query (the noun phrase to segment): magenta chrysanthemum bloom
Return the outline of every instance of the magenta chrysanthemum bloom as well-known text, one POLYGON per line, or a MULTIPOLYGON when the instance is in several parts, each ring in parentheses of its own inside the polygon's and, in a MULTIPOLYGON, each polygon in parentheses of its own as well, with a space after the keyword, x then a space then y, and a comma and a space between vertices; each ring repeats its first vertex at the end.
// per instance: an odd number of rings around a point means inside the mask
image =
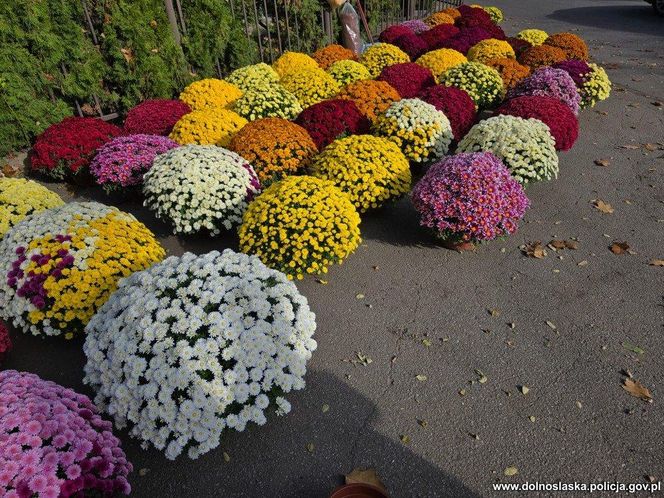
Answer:
POLYGON ((428 52, 439 48, 443 48, 443 42, 459 34, 460 32, 459 28, 451 24, 447 24, 443 23, 435 26, 427 31, 424 32, 419 35, 421 40, 426 44, 428 52))
POLYGON ((89 398, 32 374, 9 370, 0 372, 0 494, 4 496, 25 497, 35 496, 56 498, 61 497, 77 496, 129 494, 131 488, 126 477, 132 470, 132 465, 127 460, 118 440, 112 433, 112 424, 99 416, 98 411, 89 398))
POLYGON ((529 206, 529 202, 519 182, 511 176, 509 171, 498 158, 489 152, 476 152, 474 153, 463 153, 448 157, 431 166, 423 178, 417 183, 412 192, 411 199, 415 209, 420 213, 420 225, 433 229, 441 239, 450 242, 477 242, 490 240, 516 232, 519 221, 529 206))
POLYGON ((140 134, 159 135, 168 136, 176 122, 183 116, 191 112, 190 106, 179 100, 161 99, 153 99, 144 101, 131 109, 127 114, 124 125, 124 130, 125 134, 140 134))
POLYGON ((143 176, 150 168, 157 155, 179 146, 178 143, 164 136, 154 135, 137 134, 115 138, 100 148, 90 166, 90 170, 96 181, 100 185, 108 192, 127 187, 142 185, 143 176))
POLYGON ((427 44, 417 35, 413 33, 408 33, 401 36, 394 41, 395 45, 408 54, 411 60, 415 60, 422 54, 428 50, 427 44))
POLYGON ((404 35, 409 34, 414 34, 414 32, 409 28, 400 24, 389 26, 382 31, 379 35, 379 42, 394 44, 395 40, 404 35))
POLYGON ((0 321, 0 364, 1 364, 5 356, 12 348, 12 343, 9 334, 8 328, 4 322, 0 321))
POLYGON ((429 26, 425 22, 420 19, 413 19, 415 20, 410 20, 402 22, 401 25, 410 29, 413 33, 418 34, 422 33, 428 30, 429 26))
POLYGON ((442 85, 436 85, 425 89, 420 93, 419 98, 424 101, 434 106, 438 110, 444 113, 449 119, 453 132, 454 140, 459 141, 468 131, 474 124, 476 117, 476 109, 473 101, 466 91, 453 87, 449 87, 442 85))
POLYGON ((342 99, 332 99, 315 104, 305 109, 298 117, 295 122, 305 128, 320 151, 325 147, 338 138, 343 136, 368 133, 370 126, 370 122, 359 110, 353 101, 342 99))
POLYGON ((537 70, 530 76, 522 80, 513 88, 507 93, 507 99, 515 98, 520 96, 529 95, 547 96, 559 99, 569 107, 575 115, 578 115, 581 100, 575 83, 571 76, 564 70, 545 67, 537 70))
POLYGON ((396 89, 402 98, 412 98, 417 96, 422 90, 435 84, 435 80, 432 73, 429 69, 415 63, 410 62, 397 64, 385 67, 377 79, 386 82, 396 89))
POLYGON ((565 151, 570 149, 578 137, 579 127, 578 120, 570 108, 558 99, 546 96, 522 96, 507 101, 496 110, 494 114, 502 114, 520 117, 525 119, 532 118, 538 119, 548 126, 555 141, 555 149, 565 151))
POLYGON ((459 51, 465 55, 471 47, 483 40, 493 38, 492 34, 483 25, 474 27, 463 29, 456 35, 439 42, 440 48, 450 48, 459 51))
POLYGON ((587 75, 593 71, 590 66, 584 61, 573 59, 568 60, 556 63, 551 66, 552 68, 564 70, 568 73, 578 87, 582 86, 586 81, 587 75))

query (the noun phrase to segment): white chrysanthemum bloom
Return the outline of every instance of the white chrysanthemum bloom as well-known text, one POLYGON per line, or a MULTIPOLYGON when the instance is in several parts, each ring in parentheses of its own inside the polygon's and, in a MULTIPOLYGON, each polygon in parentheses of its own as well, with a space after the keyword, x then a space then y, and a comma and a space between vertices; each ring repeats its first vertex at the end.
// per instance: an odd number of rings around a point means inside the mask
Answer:
POLYGON ((415 162, 424 162, 438 159, 445 155, 453 138, 453 134, 449 119, 432 105, 416 98, 395 101, 374 123, 374 128, 377 134, 395 142, 408 159, 415 162))
POLYGON ((171 257, 122 281, 117 291, 89 322, 84 350, 87 357, 84 382, 95 389, 97 405, 111 415, 119 428, 130 426, 131 435, 164 451, 168 459, 173 459, 186 449, 189 457, 194 458, 216 447, 225 428, 243 430, 248 423, 265 424, 265 410, 271 408, 282 414, 290 411, 290 405, 283 397, 284 393, 303 388, 306 365, 317 345, 312 337, 316 328, 315 317, 305 299, 283 273, 268 268, 256 257, 227 250, 198 256, 188 253, 180 257, 171 257))
MULTIPOLYGON (((33 334, 59 335, 63 332, 58 328, 52 327, 49 320, 32 323, 28 320, 28 314, 39 309, 28 299, 17 297, 16 285, 10 286, 7 278, 17 259, 17 248, 26 248, 25 256, 27 262, 36 250, 27 250, 30 243, 49 234, 55 235, 72 233, 78 229, 87 226, 91 221, 99 219, 113 212, 118 218, 133 221, 137 221, 132 215, 119 211, 117 208, 94 202, 73 202, 37 213, 28 216, 9 230, 0 241, 0 317, 11 322, 17 328, 33 334)), ((87 252, 94 250, 93 241, 86 241, 91 245, 76 253, 74 267, 84 270, 87 252)))
POLYGON ((502 160, 513 176, 520 182, 525 183, 557 177, 559 166, 558 157, 555 150, 555 141, 550 132, 548 126, 541 121, 533 118, 526 119, 508 115, 499 115, 482 121, 475 125, 459 143, 456 152, 475 152, 484 151, 491 152, 502 160))
POLYGON ((143 189, 145 197, 144 205, 156 212, 157 217, 169 220, 174 226, 174 233, 193 233, 205 230, 216 236, 223 229, 229 230, 240 223, 250 200, 260 191, 259 182, 252 166, 238 154, 220 147, 207 145, 186 145, 157 156, 151 169, 145 174, 143 189))

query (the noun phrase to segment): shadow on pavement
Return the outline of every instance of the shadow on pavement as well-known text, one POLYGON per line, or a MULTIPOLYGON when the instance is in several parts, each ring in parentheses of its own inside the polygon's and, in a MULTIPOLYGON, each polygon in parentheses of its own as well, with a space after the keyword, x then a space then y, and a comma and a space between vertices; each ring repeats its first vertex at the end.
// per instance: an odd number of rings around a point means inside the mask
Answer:
MULTIPOLYGON (((221 446, 196 460, 183 457, 171 462, 155 449, 143 450, 135 439, 131 439, 125 431, 119 432, 126 453, 135 466, 130 478, 133 497, 178 497, 182 496, 209 497, 224 496, 233 497, 326 498, 335 487, 342 483, 342 476, 357 467, 373 467, 382 476, 392 476, 384 482, 393 497, 433 497, 480 498, 459 481, 414 453, 404 445, 371 430, 372 422, 380 416, 373 402, 331 374, 323 371, 310 371, 306 376, 307 388, 288 396, 294 409, 285 417, 269 415, 267 424, 261 427, 252 424, 244 433, 230 432, 223 433, 221 446), (330 405, 329 411, 322 413, 322 404, 330 405), (306 451, 309 443, 315 444, 312 452, 306 451), (224 451, 231 457, 227 464, 224 460, 224 451)), ((29 371, 91 396, 92 392, 82 384, 84 358, 81 340, 42 339, 13 332, 14 348, 2 368, 29 371)))
POLYGON ((588 26, 612 31, 638 33, 656 36, 664 36, 664 19, 656 15, 651 6, 644 1, 626 5, 606 5, 594 7, 581 7, 554 11, 547 18, 576 25, 588 26))
POLYGON ((420 226, 418 214, 412 206, 409 197, 407 196, 394 203, 389 203, 376 210, 363 214, 360 228, 363 239, 381 241, 391 245, 411 247, 415 246, 424 247, 436 247, 433 235, 425 228, 420 226))

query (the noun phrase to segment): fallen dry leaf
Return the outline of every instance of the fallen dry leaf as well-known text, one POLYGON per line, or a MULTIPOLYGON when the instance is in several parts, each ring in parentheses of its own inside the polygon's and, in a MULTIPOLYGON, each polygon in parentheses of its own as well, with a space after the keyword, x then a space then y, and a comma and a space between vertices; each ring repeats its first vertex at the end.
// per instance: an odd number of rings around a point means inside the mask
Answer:
POLYGON ((528 394, 530 390, 527 386, 523 385, 522 385, 518 387, 520 391, 523 395, 527 395, 528 394))
POLYGON ((496 308, 492 308, 488 310, 488 311, 491 316, 494 317, 500 316, 500 310, 496 308))
POLYGON ((586 260, 583 260, 578 263, 577 262, 577 266, 582 267, 586 266, 590 263, 586 260))
POLYGON ((227 452, 223 452, 223 458, 226 463, 230 462, 231 458, 229 454, 227 452))
POLYGON ((428 421, 421 419, 417 419, 418 424, 422 427, 425 428, 428 426, 428 421))
POLYGON ((656 144, 650 143, 646 143, 642 145, 644 146, 644 148, 649 151, 654 151, 659 150, 660 146, 656 144))
POLYGON ((313 453, 313 452, 315 448, 314 443, 310 442, 306 444, 306 449, 309 453, 313 453))
POLYGON ((614 208, 609 203, 604 201, 600 199, 596 199, 596 200, 591 201, 596 209, 605 214, 611 214, 614 212, 614 208))
POLYGON ((620 147, 620 148, 632 150, 640 149, 640 145, 636 144, 628 144, 620 147))
POLYGON ((400 435, 400 439, 403 444, 409 444, 411 440, 410 437, 410 436, 403 434, 405 435, 400 435))
POLYGON ((510 477, 518 474, 518 468, 513 466, 509 466, 511 467, 507 467, 504 471, 504 475, 510 477))
POLYGON ((427 376, 422 374, 419 374, 414 377, 420 382, 423 382, 427 380, 427 376))
POLYGON ((561 250, 565 249, 578 250, 578 242, 571 240, 567 240, 553 239, 549 242, 548 246, 556 250, 561 250))
POLYGON ((134 55, 132 49, 128 48, 121 48, 120 50, 122 54, 126 61, 126 62, 131 63, 134 59, 134 55))
POLYGON ((597 166, 607 167, 610 165, 610 161, 607 159, 595 159, 594 162, 594 164, 599 165, 597 166))
POLYGON ((651 394, 649 390, 638 381, 628 378, 623 380, 623 389, 628 392, 632 396, 638 398, 646 402, 652 403, 653 399, 651 394))
POLYGON ((369 468, 356 468, 349 474, 345 475, 345 483, 348 484, 359 483, 374 486, 387 493, 387 490, 381 481, 375 469, 369 468))
POLYGON ((664 102, 659 101, 655 101, 651 103, 653 104, 651 105, 657 106, 655 107, 660 107, 664 106, 664 102))
POLYGON ((609 248, 612 253, 617 255, 621 255, 629 252, 630 248, 629 244, 626 242, 614 242, 609 248))
POLYGON ((522 252, 529 257, 532 257, 538 259, 543 259, 547 254, 545 249, 542 245, 541 241, 531 242, 526 244, 521 247, 522 252))
POLYGON ((652 259, 649 263, 650 266, 664 267, 664 259, 652 259))

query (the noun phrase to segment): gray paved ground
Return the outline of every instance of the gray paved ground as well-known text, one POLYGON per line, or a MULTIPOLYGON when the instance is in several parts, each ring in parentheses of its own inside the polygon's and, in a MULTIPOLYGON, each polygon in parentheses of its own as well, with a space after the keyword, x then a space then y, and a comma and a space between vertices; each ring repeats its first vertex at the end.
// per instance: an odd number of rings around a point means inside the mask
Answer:
MULTIPOLYGON (((592 57, 608 67, 616 88, 609 101, 581 114, 581 135, 573 151, 561 155, 561 179, 527 188, 533 204, 517 236, 483 246, 475 253, 458 254, 432 245, 406 200, 363 219, 364 245, 342 266, 332 270, 326 286, 309 279, 298 285, 318 315, 318 349, 310 365, 306 390, 292 395, 293 413, 242 433, 226 433, 221 448, 195 461, 181 459, 170 463, 155 451, 144 451, 125 435, 123 443, 137 470, 131 478, 135 496, 323 497, 355 466, 375 467, 394 497, 445 497, 497 496, 491 487, 494 482, 614 481, 645 482, 646 475, 664 479, 664 418, 663 269, 647 265, 652 258, 664 258, 663 150, 619 149, 620 145, 664 142, 664 109, 651 103, 664 100, 664 19, 654 18, 647 4, 637 0, 532 1, 496 1, 509 18, 504 25, 513 33, 525 27, 539 27, 551 32, 575 30, 592 44, 592 57), (537 259, 523 257, 518 246, 530 240, 548 241, 552 238, 578 237, 579 248, 537 259), (653 391, 653 405, 631 397, 620 387, 624 368, 653 391), (616 256, 607 249, 613 241, 627 241, 636 254, 616 256), (614 214, 602 214, 591 206, 592 199, 603 199, 614 206, 614 214), (367 367, 350 363, 358 351, 374 360, 367 367), (627 351, 623 341, 644 349, 643 355, 627 351), (505 467, 518 467, 517 476, 504 477, 505 467), (595 166, 594 159, 609 159, 609 167, 595 166), (486 375, 486 383, 470 382, 479 379, 476 368, 486 375), (525 397, 517 388, 523 384, 531 389, 525 397), (491 316, 488 309, 500 309, 500 316, 491 316), (232 457, 225 464, 222 450, 232 457)), ((80 342, 44 341, 21 335, 6 367, 28 370, 81 390, 83 358, 80 342)), ((204 241, 176 238, 135 204, 122 204, 155 230, 172 253, 234 247, 232 238, 204 241)))

